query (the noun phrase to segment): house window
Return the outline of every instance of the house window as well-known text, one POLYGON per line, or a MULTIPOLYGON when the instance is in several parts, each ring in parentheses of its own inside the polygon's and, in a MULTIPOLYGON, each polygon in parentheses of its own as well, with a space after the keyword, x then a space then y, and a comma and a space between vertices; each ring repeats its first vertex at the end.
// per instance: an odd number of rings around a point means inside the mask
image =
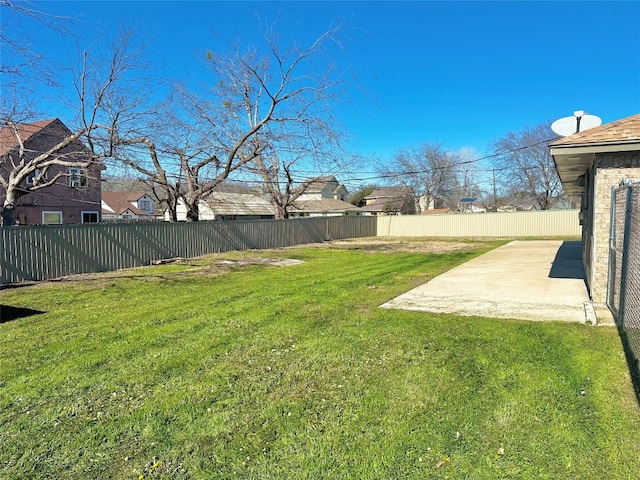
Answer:
POLYGON ((69 167, 69 186, 75 188, 87 188, 87 177, 85 169, 76 167, 69 167))
POLYGON ((62 224, 62 211, 42 211, 42 224, 49 225, 62 224))
POLYGON ((35 171, 28 175, 28 176, 25 182, 27 186, 33 186, 43 182, 47 181, 47 174, 43 173, 41 169, 36 169, 35 171))
POLYGON ((82 214, 82 223, 97 223, 98 221, 98 212, 94 211, 83 211, 82 214))
POLYGON ((151 202, 148 200, 144 199, 138 201, 138 208, 146 212, 150 212, 152 211, 151 202))

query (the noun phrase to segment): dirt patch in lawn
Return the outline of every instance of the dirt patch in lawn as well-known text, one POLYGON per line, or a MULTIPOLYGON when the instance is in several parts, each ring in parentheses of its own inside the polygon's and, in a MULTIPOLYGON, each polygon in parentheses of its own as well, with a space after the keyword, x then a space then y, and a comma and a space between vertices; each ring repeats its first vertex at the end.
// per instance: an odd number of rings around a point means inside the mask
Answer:
POLYGON ((216 263, 217 267, 231 267, 253 265, 284 266, 290 266, 305 263, 301 260, 281 258, 246 258, 248 259, 227 260, 223 260, 216 263))
POLYGON ((430 239, 387 237, 365 237, 361 238, 348 239, 326 242, 319 244, 302 245, 289 248, 330 248, 352 250, 363 250, 375 253, 407 252, 424 254, 433 253, 437 254, 461 251, 468 251, 486 246, 490 243, 481 240, 461 241, 457 239, 448 240, 444 239, 430 239))
POLYGON ((152 269, 145 266, 106 272, 70 275, 43 282, 24 282, 12 285, 13 287, 34 285, 65 281, 72 282, 83 282, 135 277, 153 279, 162 279, 168 276, 191 276, 195 275, 218 276, 247 266, 260 265, 278 267, 297 265, 304 262, 296 259, 286 258, 286 252, 293 249, 317 248, 349 250, 362 250, 373 253, 409 252, 419 254, 437 254, 460 251, 468 251, 487 246, 488 242, 481 240, 438 239, 383 237, 365 237, 302 245, 267 251, 271 255, 282 253, 282 257, 258 257, 256 251, 232 252, 208 255, 196 258, 174 258, 155 261, 152 269))
MULTIPOLYGON (((65 276, 47 281, 50 282, 63 282, 96 281, 120 278, 130 278, 135 277, 152 279, 156 278, 161 279, 168 276, 175 277, 181 277, 197 275, 212 276, 218 276, 243 267, 258 265, 280 267, 297 265, 305 262, 301 260, 285 258, 272 258, 250 257, 233 259, 225 258, 220 254, 213 254, 214 258, 220 256, 219 260, 204 259, 209 256, 193 258, 175 258, 153 261, 151 267, 147 266, 136 267, 107 272, 77 274, 65 276)), ((39 282, 28 282, 32 284, 39 282)))

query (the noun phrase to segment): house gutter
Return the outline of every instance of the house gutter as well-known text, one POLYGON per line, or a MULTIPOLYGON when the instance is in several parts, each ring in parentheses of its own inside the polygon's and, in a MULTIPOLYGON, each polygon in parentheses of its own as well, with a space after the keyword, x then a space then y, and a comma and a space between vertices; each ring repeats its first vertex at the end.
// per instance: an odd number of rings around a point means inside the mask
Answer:
POLYGON ((587 154, 604 153, 616 152, 637 151, 640 149, 640 142, 635 140, 628 142, 619 142, 613 143, 609 142, 585 144, 579 145, 565 145, 550 146, 550 152, 552 156, 575 156, 587 154))

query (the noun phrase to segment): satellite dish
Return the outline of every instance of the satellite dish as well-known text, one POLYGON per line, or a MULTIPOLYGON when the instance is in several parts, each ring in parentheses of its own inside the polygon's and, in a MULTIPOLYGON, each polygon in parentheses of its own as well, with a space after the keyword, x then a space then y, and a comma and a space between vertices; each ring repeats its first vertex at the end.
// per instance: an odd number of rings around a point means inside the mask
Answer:
POLYGON ((594 115, 586 114, 582 111, 576 111, 573 116, 565 117, 559 119, 553 122, 551 126, 552 131, 558 135, 563 137, 568 136, 599 126, 602 122, 600 118, 594 115))
POLYGON ((584 131, 602 125, 602 120, 598 116, 586 114, 580 118, 580 124, 579 131, 584 131))

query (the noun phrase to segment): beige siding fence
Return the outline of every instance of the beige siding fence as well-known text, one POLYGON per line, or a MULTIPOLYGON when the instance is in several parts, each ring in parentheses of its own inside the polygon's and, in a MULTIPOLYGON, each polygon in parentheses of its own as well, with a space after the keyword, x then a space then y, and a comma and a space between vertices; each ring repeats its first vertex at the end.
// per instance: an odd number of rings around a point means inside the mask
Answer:
POLYGON ((0 228, 0 283, 4 284, 25 281, 53 279, 72 274, 101 272, 146 265, 155 260, 178 257, 194 257, 206 254, 236 250, 276 248, 348 238, 376 236, 376 219, 372 217, 355 217, 321 217, 304 219, 221 222, 108 224, 44 226, 27 226, 0 228))
POLYGON ((440 237, 505 237, 509 238, 536 237, 572 237, 581 235, 581 228, 579 224, 579 210, 552 210, 548 211, 539 211, 503 213, 441 214, 398 216, 378 216, 377 236, 440 237))

